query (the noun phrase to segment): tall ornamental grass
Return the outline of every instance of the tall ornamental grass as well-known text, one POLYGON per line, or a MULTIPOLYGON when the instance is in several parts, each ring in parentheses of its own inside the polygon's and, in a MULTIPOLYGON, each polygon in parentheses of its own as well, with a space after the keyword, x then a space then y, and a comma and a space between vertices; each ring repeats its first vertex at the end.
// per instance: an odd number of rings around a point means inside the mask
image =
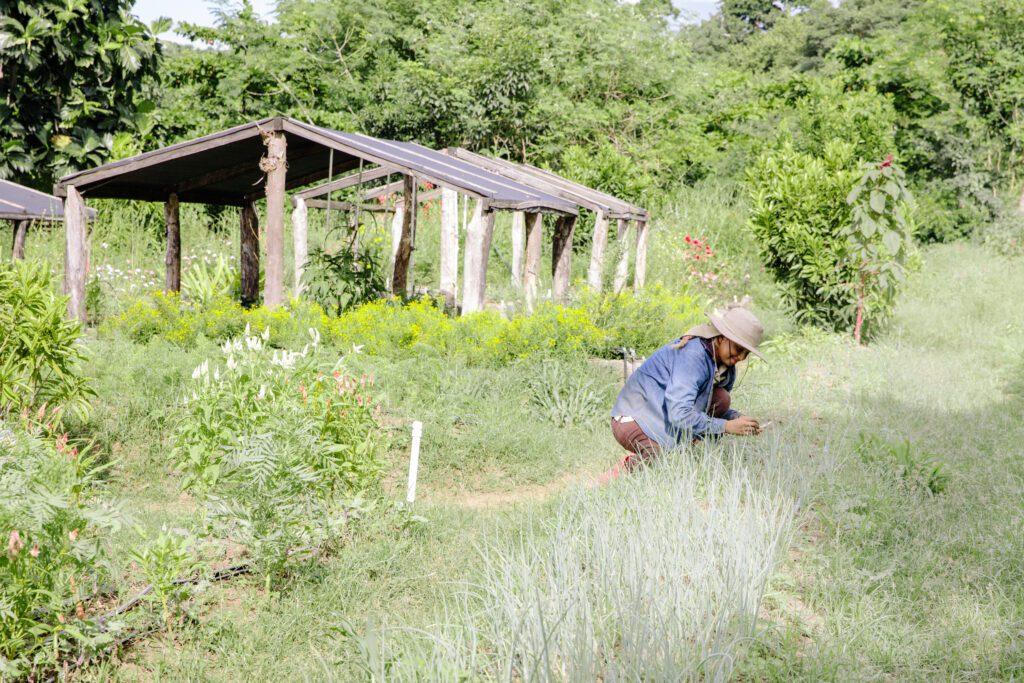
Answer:
POLYGON ((378 680, 514 680, 547 681, 725 680, 755 631, 758 609, 776 560, 788 544, 796 506, 787 468, 764 464, 782 461, 772 452, 751 459, 744 446, 708 446, 667 456, 654 466, 603 489, 582 488, 569 494, 551 517, 527 526, 520 534, 483 547, 479 576, 461 586, 438 626, 418 631, 400 628, 371 632, 366 641, 367 673, 378 680))

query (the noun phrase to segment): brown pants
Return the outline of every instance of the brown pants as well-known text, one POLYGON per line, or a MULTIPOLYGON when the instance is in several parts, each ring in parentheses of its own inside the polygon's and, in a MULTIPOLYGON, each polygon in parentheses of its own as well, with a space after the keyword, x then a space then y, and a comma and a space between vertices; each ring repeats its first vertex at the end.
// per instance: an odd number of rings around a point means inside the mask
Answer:
MULTIPOLYGON (((642 463, 658 456, 661 452, 661 446, 642 431, 638 423, 634 421, 626 422, 620 422, 613 418, 611 423, 612 433, 617 442, 628 452, 616 465, 602 475, 601 480, 606 481, 616 478, 624 470, 632 470, 642 463)), ((710 412, 713 417, 721 417, 728 411, 731 404, 731 395, 724 389, 719 387, 714 389, 712 396, 710 412)))

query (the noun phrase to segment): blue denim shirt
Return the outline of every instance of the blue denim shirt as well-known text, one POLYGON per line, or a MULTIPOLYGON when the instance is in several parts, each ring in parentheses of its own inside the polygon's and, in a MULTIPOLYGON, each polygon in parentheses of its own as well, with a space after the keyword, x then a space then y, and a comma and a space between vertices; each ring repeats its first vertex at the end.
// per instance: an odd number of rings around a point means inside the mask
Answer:
MULTIPOLYGON (((672 448, 685 438, 702 438, 708 434, 723 434, 726 419, 714 418, 706 413, 714 385, 715 363, 698 337, 679 349, 672 348, 679 340, 674 341, 658 349, 631 375, 620 392, 612 410, 612 416, 626 416, 634 418, 644 433, 666 449, 672 448)), ((718 385, 730 391, 735 381, 735 367, 728 367, 718 385)), ((741 414, 731 409, 725 414, 728 420, 741 414)))

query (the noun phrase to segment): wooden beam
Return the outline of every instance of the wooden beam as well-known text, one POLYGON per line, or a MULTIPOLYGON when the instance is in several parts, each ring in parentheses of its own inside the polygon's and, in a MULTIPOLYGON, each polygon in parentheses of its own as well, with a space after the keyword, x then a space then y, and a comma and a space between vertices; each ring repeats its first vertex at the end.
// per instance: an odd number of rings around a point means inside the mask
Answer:
POLYGON ((69 297, 67 313, 69 319, 77 319, 84 324, 86 320, 85 291, 87 266, 87 239, 86 228, 87 216, 84 200, 74 185, 65 186, 66 199, 64 205, 65 231, 65 270, 64 291, 69 297))
POLYGON ((296 198, 308 199, 314 197, 318 197, 334 191, 343 189, 374 180, 399 172, 397 169, 387 166, 380 166, 370 169, 364 169, 361 174, 358 172, 350 174, 329 182, 298 192, 292 195, 296 198))
POLYGON ((448 307, 453 308, 457 299, 458 265, 458 201, 459 195, 455 190, 443 189, 441 195, 441 225, 440 248, 440 291, 444 296, 448 307))
POLYGON ((634 280, 634 291, 640 291, 644 286, 646 278, 646 266, 649 231, 649 223, 646 221, 637 221, 637 229, 634 280))
POLYGON ((25 246, 30 220, 17 220, 12 222, 13 230, 12 253, 12 261, 17 260, 25 259, 25 246))
POLYGON ((404 178, 402 204, 402 218, 400 232, 395 255, 392 283, 393 294, 406 297, 409 281, 408 277, 412 251, 412 222, 416 210, 414 197, 415 187, 415 179, 407 174, 404 178))
POLYGON ((181 252, 179 204, 178 195, 172 192, 165 203, 164 210, 166 233, 165 273, 165 290, 168 293, 181 291, 181 252))
POLYGON ((463 294, 462 315, 467 315, 482 310, 486 301, 486 277, 494 226, 495 213, 487 208, 485 202, 477 201, 473 217, 467 229, 463 273, 463 294))
POLYGON ((240 278, 241 300, 242 305, 246 307, 252 307, 259 304, 259 284, 260 262, 259 235, 258 216, 255 203, 251 202, 240 208, 240 278))
POLYGON ((571 274, 571 263, 573 235, 576 221, 576 217, 560 216, 556 223, 553 239, 552 268, 552 283, 553 297, 558 301, 564 301, 568 294, 571 274))
POLYGON ((294 265, 294 282, 293 295, 296 299, 302 295, 302 278, 308 254, 308 217, 306 204, 303 198, 297 197, 294 201, 295 205, 292 214, 294 265))
POLYGON ((543 233, 543 214, 538 212, 526 214, 527 229, 524 271, 524 289, 527 312, 532 313, 535 308, 539 279, 543 233))
POLYGON ((390 225, 391 231, 391 253, 390 268, 387 280, 387 291, 391 294, 395 293, 393 285, 393 274, 395 269, 397 256, 400 245, 405 212, 403 203, 399 202, 395 207, 394 214, 390 225))
POLYGON ((233 166, 217 169, 165 188, 164 191, 170 193, 181 194, 242 175, 246 173, 251 173, 254 179, 262 177, 262 172, 255 160, 247 160, 247 161, 233 166))
POLYGON ((617 294, 623 291, 627 283, 629 270, 630 247, 628 238, 630 225, 630 221, 626 219, 618 219, 617 236, 617 241, 619 249, 619 258, 617 262, 616 267, 613 284, 613 291, 617 294))
POLYGON ((606 247, 608 239, 609 217, 603 213, 598 213, 595 217, 595 222, 593 234, 591 258, 588 271, 588 288, 595 293, 601 293, 603 286, 604 262, 606 247))
POLYGON ((512 217, 511 238, 511 271, 512 285, 516 290, 520 290, 523 285, 523 262, 526 232, 526 213, 517 211, 513 213, 512 217))
POLYGON ((283 247, 285 190, 287 170, 287 143, 284 133, 277 131, 271 131, 263 135, 263 142, 266 147, 266 153, 260 161, 260 169, 266 173, 265 187, 267 203, 266 245, 267 253, 264 290, 264 306, 275 307, 284 303, 283 269, 284 265, 284 251, 283 247))

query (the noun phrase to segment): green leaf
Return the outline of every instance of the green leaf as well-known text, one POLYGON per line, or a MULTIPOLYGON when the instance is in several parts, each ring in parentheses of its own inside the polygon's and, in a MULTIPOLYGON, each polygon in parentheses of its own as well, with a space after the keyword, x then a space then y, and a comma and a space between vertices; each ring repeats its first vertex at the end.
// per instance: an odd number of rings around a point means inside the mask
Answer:
POLYGON ((886 248, 895 256, 899 251, 901 246, 901 239, 897 233, 889 231, 884 233, 882 236, 882 241, 886 248))
POLYGON ((885 195, 881 192, 877 190, 872 190, 870 197, 870 205, 872 210, 878 213, 884 213, 886 206, 886 202, 885 195))

